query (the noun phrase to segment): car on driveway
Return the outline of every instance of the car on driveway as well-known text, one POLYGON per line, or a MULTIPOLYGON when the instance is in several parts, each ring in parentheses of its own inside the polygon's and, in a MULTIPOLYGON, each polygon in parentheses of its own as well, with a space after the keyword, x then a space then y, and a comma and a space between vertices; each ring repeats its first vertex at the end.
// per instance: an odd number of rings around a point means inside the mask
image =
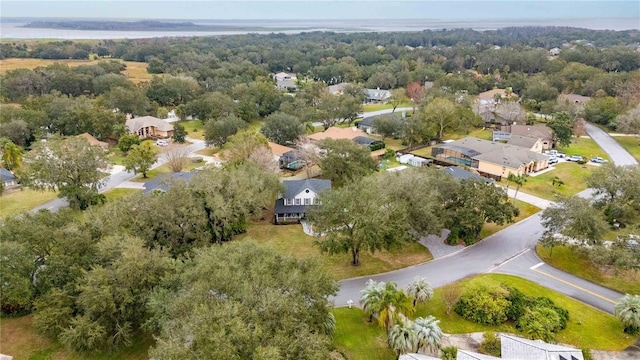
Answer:
POLYGON ((590 159, 591 162, 601 164, 608 162, 609 161, 601 157, 595 157, 590 159))
POLYGON ((583 156, 579 155, 571 155, 568 159, 567 157, 567 161, 571 161, 575 162, 584 161, 584 160, 583 156))
POLYGON ((565 157, 565 153, 559 152, 556 150, 548 150, 550 151, 545 151, 544 154, 548 156, 559 158, 563 158, 565 157))
POLYGON ((160 139, 155 142, 156 145, 159 146, 163 147, 168 146, 168 144, 167 140, 164 140, 160 139))
POLYGON ((549 156, 548 162, 549 164, 553 164, 558 163, 559 160, 558 159, 556 156, 551 156, 550 158, 549 156))

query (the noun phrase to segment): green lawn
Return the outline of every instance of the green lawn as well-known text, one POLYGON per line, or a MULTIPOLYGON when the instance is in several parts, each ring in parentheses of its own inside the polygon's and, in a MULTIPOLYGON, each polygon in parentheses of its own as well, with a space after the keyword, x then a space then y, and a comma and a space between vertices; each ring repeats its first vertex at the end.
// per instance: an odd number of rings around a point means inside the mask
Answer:
MULTIPOLYGON (((158 167, 154 169, 147 172, 147 178, 143 178, 143 176, 139 175, 130 181, 137 182, 146 182, 153 179, 159 175, 162 174, 170 173, 171 171, 167 163, 163 165, 158 167)), ((195 163, 188 161, 186 167, 181 171, 187 172, 193 169, 201 167, 205 165, 205 162, 195 163)))
POLYGON ((190 120, 186 121, 179 121, 178 123, 182 125, 186 130, 189 137, 196 139, 204 140, 204 134, 203 125, 202 121, 198 120, 190 120))
POLYGON ((558 246, 554 247, 552 252, 541 245, 537 245, 536 250, 539 257, 544 261, 557 268, 622 293, 640 294, 640 271, 620 271, 616 273, 609 273, 601 271, 598 267, 586 257, 576 253, 566 246, 558 246))
POLYGON ((613 138, 631 154, 634 158, 640 162, 640 137, 628 136, 618 136, 613 138))
POLYGON ((124 197, 134 194, 140 193, 142 191, 138 189, 120 188, 114 188, 102 193, 106 196, 107 200, 107 201, 111 201, 124 197))
MULTIPOLYGON (((559 195, 566 196, 572 196, 587 188, 586 178, 592 171, 596 167, 589 165, 580 165, 574 162, 564 162, 552 165, 555 169, 548 172, 535 176, 529 176, 526 183, 520 189, 519 191, 545 199, 555 201, 559 195), (552 186, 552 179, 556 176, 565 183, 561 186, 552 186)), ((499 183, 506 187, 506 178, 499 183)), ((514 184, 512 182, 509 187, 514 188, 514 184)))
POLYGON ((109 162, 115 165, 124 165, 123 162, 125 158, 125 156, 121 150, 116 146, 110 146, 109 149, 109 153, 108 158, 109 162))
MULTIPOLYGON (((520 211, 519 216, 514 219, 514 223, 523 220, 528 217, 540 211, 541 209, 533 205, 520 201, 516 201, 516 206, 520 211)), ((489 223, 484 225, 481 231, 479 236, 483 239, 513 224, 508 224, 498 225, 493 223, 489 223)))
POLYGON ((393 360, 397 358, 394 353, 387 344, 385 331, 375 320, 371 323, 368 322, 368 316, 360 309, 356 307, 350 308, 335 308, 332 311, 336 319, 336 330, 334 334, 334 342, 339 351, 349 360, 393 360))
MULTIPOLYGON (((525 294, 531 296, 542 296, 549 297, 556 304, 568 310, 570 318, 565 329, 559 332, 556 338, 558 342, 569 344, 579 348, 619 351, 627 347, 635 341, 635 337, 624 334, 622 324, 613 316, 571 298, 529 281, 515 276, 496 274, 486 274, 461 281, 462 286, 478 283, 497 284, 504 283, 510 286, 517 288, 525 294)), ((445 333, 461 333, 495 331, 503 331, 518 334, 518 330, 511 323, 506 323, 499 326, 484 326, 465 320, 452 311, 448 316, 445 312, 445 306, 441 296, 443 288, 435 289, 434 298, 428 303, 419 305, 413 317, 432 315, 441 321, 440 326, 445 333)))
POLYGON ((81 360, 85 359, 100 360, 141 360, 148 359, 147 349, 154 343, 150 336, 135 336, 132 340, 133 345, 129 348, 117 351, 109 351, 102 353, 80 354, 70 352, 65 349, 59 344, 38 333, 31 325, 32 315, 15 318, 2 318, 0 321, 0 344, 2 344, 2 353, 10 355, 16 360, 81 360))
POLYGON ((372 255, 367 252, 363 252, 360 257, 361 265, 357 267, 350 265, 351 257, 346 253, 334 255, 320 254, 319 248, 313 245, 313 237, 304 234, 301 225, 274 225, 266 221, 262 221, 250 224, 247 233, 239 236, 237 239, 250 238, 259 243, 268 244, 278 250, 302 257, 314 256, 319 258, 328 272, 336 279, 342 279, 385 272, 425 262, 431 260, 432 256, 427 248, 418 243, 410 243, 400 249, 376 252, 372 255))
MULTIPOLYGON (((387 103, 377 103, 373 104, 366 104, 362 106, 363 110, 363 112, 370 112, 382 110, 387 109, 392 109, 393 107, 391 104, 387 103)), ((397 106, 397 108, 408 108, 412 107, 413 104, 410 102, 406 102, 397 106)))
POLYGON ((560 147, 559 151, 566 153, 567 156, 574 155, 581 155, 590 159, 590 158, 598 156, 609 160, 607 154, 600 147, 596 142, 589 138, 573 138, 570 146, 566 147, 560 147))
POLYGON ((196 151, 197 154, 207 156, 212 156, 218 152, 219 152, 219 148, 215 147, 206 147, 206 148, 196 151))
POLYGON ((57 197, 57 193, 50 191, 37 191, 26 188, 19 190, 0 196, 0 219, 3 218, 15 215, 21 212, 28 211, 36 207, 56 198, 57 197))

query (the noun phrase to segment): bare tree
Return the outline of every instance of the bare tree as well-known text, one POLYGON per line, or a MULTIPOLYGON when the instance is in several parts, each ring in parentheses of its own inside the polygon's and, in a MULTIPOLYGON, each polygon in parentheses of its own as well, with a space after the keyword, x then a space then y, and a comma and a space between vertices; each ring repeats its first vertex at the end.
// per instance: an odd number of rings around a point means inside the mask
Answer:
POLYGON ((407 98, 411 99, 413 109, 413 113, 415 113, 415 109, 417 104, 421 103, 423 98, 425 94, 424 87, 418 82, 413 82, 408 84, 407 83, 406 94, 407 98))
POLYGON ((172 172, 179 172, 183 170, 186 166, 189 160, 188 158, 189 152, 188 148, 184 147, 176 147, 165 152, 163 156, 167 159, 167 163, 172 172))
POLYGON ((640 104, 634 108, 630 110, 626 113, 617 117, 616 122, 617 129, 622 132, 629 134, 633 134, 640 135, 640 104))
POLYGON ((503 102, 497 105, 495 113, 502 118, 506 120, 511 124, 514 122, 523 122, 526 118, 526 114, 518 102, 503 102))
POLYGON ((445 304, 446 308, 446 314, 449 315, 453 307, 460 297, 462 292, 462 289, 459 284, 455 283, 446 286, 442 289, 441 296, 445 304))
POLYGON ((319 159, 319 150, 317 146, 306 136, 302 136, 297 139, 296 144, 296 152, 299 158, 304 161, 307 178, 311 178, 311 169, 313 165, 318 163, 319 159))
POLYGON ((275 159, 273 154, 270 149, 266 146, 261 146, 252 151, 247 161, 255 164, 261 169, 268 172, 278 173, 280 170, 279 165, 275 159))
POLYGON ((572 130, 573 134, 575 137, 575 142, 577 143, 581 136, 587 135, 586 134, 586 122, 584 119, 580 118, 573 122, 572 130))

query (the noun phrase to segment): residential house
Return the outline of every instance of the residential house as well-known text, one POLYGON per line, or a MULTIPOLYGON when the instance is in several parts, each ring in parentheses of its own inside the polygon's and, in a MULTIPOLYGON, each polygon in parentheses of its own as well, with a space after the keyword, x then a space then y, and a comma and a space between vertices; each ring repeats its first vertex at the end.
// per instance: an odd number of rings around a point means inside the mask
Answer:
POLYGON ((512 135, 518 135, 532 138, 536 138, 541 141, 543 150, 548 150, 554 148, 553 135, 552 130, 542 123, 537 125, 510 125, 504 126, 500 129, 504 132, 508 132, 512 135))
POLYGON ((357 123, 357 128, 364 131, 368 134, 372 134, 376 132, 374 125, 374 120, 382 116, 389 116, 400 119, 404 117, 405 113, 395 112, 394 113, 390 113, 379 115, 371 116, 364 118, 357 123))
POLYGON ((308 136, 311 141, 316 142, 329 138, 334 139, 345 139, 352 140, 357 137, 362 136, 366 136, 365 132, 355 127, 348 128, 330 127, 330 128, 322 132, 315 133, 308 136))
POLYGON ((95 137, 88 133, 83 133, 77 136, 80 137, 84 138, 88 141, 90 145, 103 147, 107 147, 109 144, 106 142, 101 141, 95 138, 95 137))
POLYGON ((513 133, 507 143, 508 144, 526 148, 534 152, 538 153, 542 153, 543 149, 544 149, 543 144, 541 140, 537 138, 518 135, 513 135, 513 133))
POLYGON ((326 191, 331 189, 331 181, 320 179, 308 179, 302 180, 283 181, 284 187, 284 191, 275 202, 274 219, 274 224, 295 223, 306 218, 306 214, 310 206, 314 206, 319 205, 319 201, 318 196, 321 192, 326 191))
POLYGON ((10 171, 6 169, 2 168, 0 168, 0 178, 3 184, 4 189, 6 190, 7 189, 14 188, 18 186, 18 181, 15 175, 10 171))
POLYGON ((297 89, 297 79, 296 75, 284 72, 280 72, 276 74, 275 73, 274 78, 276 82, 276 88, 282 90, 297 89))
POLYGON ((165 121, 151 116, 143 116, 145 117, 140 117, 128 119, 125 124, 131 134, 135 134, 142 138, 166 138, 172 136, 174 131, 174 127, 165 121))
POLYGON ((377 150, 385 148, 385 143, 382 141, 374 139, 364 136, 358 136, 352 139, 352 140, 357 143, 361 145, 366 146, 371 150, 377 150))
POLYGON ((338 84, 328 86, 327 89, 330 95, 343 95, 344 93, 345 88, 352 84, 343 82, 338 84))
POLYGON ((365 89, 366 97, 367 95, 366 103, 386 103, 391 97, 391 92, 388 90, 383 90, 378 88, 376 89, 365 89))
POLYGON ((285 146, 272 142, 268 142, 268 146, 270 150, 274 156, 274 160, 278 162, 280 162, 281 157, 286 153, 287 153, 294 150, 295 149, 285 146))
POLYGON ((571 93, 572 94, 560 94, 558 97, 558 101, 562 101, 580 105, 584 105, 586 102, 590 100, 590 97, 580 95, 571 93))
POLYGON ((490 178, 486 178, 479 175, 475 173, 468 171, 456 166, 449 166, 451 167, 444 168, 444 172, 457 180, 464 180, 469 179, 483 181, 489 184, 494 183, 494 180, 490 178))
POLYGON ((298 151, 294 149, 286 152, 282 154, 278 160, 279 166, 281 169, 285 169, 289 170, 296 171, 300 169, 306 165, 306 161, 302 157, 298 151))
POLYGON ((551 344, 538 340, 530 340, 506 334, 500 334, 501 352, 501 357, 495 357, 464 350, 458 348, 457 356, 457 360, 491 360, 495 359, 510 360, 584 360, 582 350, 560 345, 551 344))
POLYGON ((487 91, 478 94, 477 99, 479 103, 484 104, 497 104, 501 102, 501 99, 510 98, 517 98, 517 95, 504 89, 495 89, 487 91))
POLYGON ((515 175, 528 174, 548 168, 548 157, 542 154, 537 153, 523 147, 470 137, 461 139, 432 147, 432 157, 440 161, 445 162, 464 165, 476 170, 480 175, 498 180, 498 181, 504 176, 508 176, 511 172, 515 175))

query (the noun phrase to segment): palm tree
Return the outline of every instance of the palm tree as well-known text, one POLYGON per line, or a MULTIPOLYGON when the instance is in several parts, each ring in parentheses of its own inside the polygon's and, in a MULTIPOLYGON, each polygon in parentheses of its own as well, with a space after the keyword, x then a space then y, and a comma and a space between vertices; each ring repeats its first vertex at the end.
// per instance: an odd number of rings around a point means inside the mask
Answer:
MULTIPOLYGON (((515 205, 516 198, 520 188, 527 180, 527 175, 525 174, 520 174, 522 175, 515 176, 513 180, 517 185, 517 187, 514 196, 514 203, 515 205)), ((512 175, 511 173, 510 176, 512 175)))
POLYGON ((379 324, 384 327, 388 331, 393 324, 397 315, 400 314, 409 314, 413 312, 413 308, 411 298, 404 293, 404 291, 398 289, 396 284, 392 282, 388 282, 384 286, 378 307, 379 311, 379 324))
POLYGON ((335 317, 333 313, 329 312, 323 324, 323 329, 325 334, 331 336, 334 334, 336 327, 336 322, 335 317))
POLYGON ((417 303, 420 303, 428 301, 433 297, 433 290, 429 282, 423 277, 417 276, 407 287, 405 291, 409 297, 413 298, 413 306, 415 307, 417 303))
POLYGON ((19 146, 14 143, 10 140, 4 138, 1 149, 2 155, 2 162, 4 167, 8 170, 14 170, 20 168, 22 164, 22 157, 24 150, 19 146))
POLYGON ((426 349, 435 350, 439 348, 443 337, 443 333, 439 326, 439 320, 432 316, 426 316, 428 317, 415 319, 414 323, 417 339, 417 350, 426 349))
POLYGON ((398 357, 402 354, 413 351, 416 349, 418 343, 418 339, 416 335, 416 329, 413 322, 405 317, 404 315, 400 315, 398 322, 389 329, 388 334, 388 341, 389 345, 396 353, 398 357))
POLYGON ((369 322, 372 322, 373 316, 379 314, 380 308, 380 300, 382 297, 382 293, 386 284, 383 282, 378 283, 371 279, 368 280, 364 289, 360 293, 360 304, 363 308, 363 310, 369 314, 369 322))
POLYGON ((635 336, 640 332, 640 295, 635 295, 627 294, 615 305, 614 312, 615 316, 622 321, 625 327, 624 331, 635 336))

